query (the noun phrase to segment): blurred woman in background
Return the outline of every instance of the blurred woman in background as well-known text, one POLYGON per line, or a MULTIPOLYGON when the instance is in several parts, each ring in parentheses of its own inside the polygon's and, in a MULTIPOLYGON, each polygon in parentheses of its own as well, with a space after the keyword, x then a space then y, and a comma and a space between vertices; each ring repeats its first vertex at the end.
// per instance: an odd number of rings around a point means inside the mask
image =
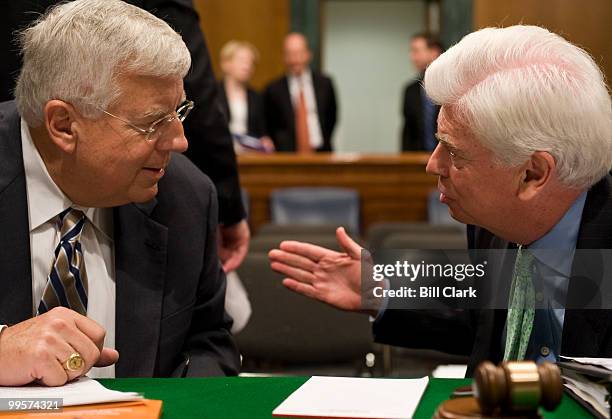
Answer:
POLYGON ((260 95, 248 86, 255 69, 255 65, 259 58, 259 52, 250 42, 233 40, 227 43, 222 48, 220 54, 220 62, 223 78, 220 83, 223 94, 222 99, 229 122, 229 128, 234 138, 234 142, 237 153, 248 151, 270 152, 274 151, 273 141, 266 135, 263 101, 260 95))

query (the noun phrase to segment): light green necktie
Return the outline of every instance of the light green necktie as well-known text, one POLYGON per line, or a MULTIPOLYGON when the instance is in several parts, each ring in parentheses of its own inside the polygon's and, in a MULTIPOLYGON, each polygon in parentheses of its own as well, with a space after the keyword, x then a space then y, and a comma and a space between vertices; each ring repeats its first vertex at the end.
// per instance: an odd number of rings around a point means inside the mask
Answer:
POLYGON ((535 293, 532 279, 534 264, 534 257, 529 251, 519 246, 515 263, 510 294, 509 307, 507 319, 507 329, 504 356, 504 361, 513 360, 524 360, 534 323, 535 305, 535 293))

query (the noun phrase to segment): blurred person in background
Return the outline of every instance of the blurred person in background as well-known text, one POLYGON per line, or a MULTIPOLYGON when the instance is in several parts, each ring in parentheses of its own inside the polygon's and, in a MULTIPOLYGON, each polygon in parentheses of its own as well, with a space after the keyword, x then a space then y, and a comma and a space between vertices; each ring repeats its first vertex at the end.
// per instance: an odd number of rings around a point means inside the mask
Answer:
POLYGON ((254 73, 256 64, 259 60, 259 51, 249 42, 232 40, 223 46, 220 53, 220 62, 223 75, 220 85, 222 103, 229 122, 229 128, 234 140, 234 148, 237 153, 250 151, 269 152, 274 151, 273 141, 266 135, 264 106, 262 97, 254 90, 250 88, 249 83, 254 73))
POLYGON ((332 135, 337 119, 337 104, 332 79, 318 72, 309 68, 312 56, 306 39, 302 33, 290 33, 285 38, 283 46, 283 55, 287 73, 267 86, 264 96, 267 126, 268 132, 274 142, 277 151, 297 152, 303 154, 324 151, 332 151, 332 135))
POLYGON ((403 98, 402 113, 404 121, 401 149, 403 151, 433 151, 437 144, 434 135, 437 129, 437 119, 440 107, 432 102, 425 93, 422 85, 425 71, 430 64, 443 52, 443 47, 436 37, 427 33, 420 33, 413 36, 410 43, 410 60, 419 74, 417 78, 405 87, 403 98))

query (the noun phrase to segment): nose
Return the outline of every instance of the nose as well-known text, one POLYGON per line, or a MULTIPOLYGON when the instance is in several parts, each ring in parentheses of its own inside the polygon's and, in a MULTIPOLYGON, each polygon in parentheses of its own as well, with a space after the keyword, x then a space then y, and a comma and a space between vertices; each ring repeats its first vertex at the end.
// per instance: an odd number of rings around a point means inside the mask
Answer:
POLYGON ((449 158, 448 154, 442 145, 439 142, 436 147, 432 153, 427 163, 426 168, 426 173, 432 175, 447 177, 449 170, 448 166, 449 162, 449 158))
POLYGON ((175 119, 168 124, 165 128, 161 139, 160 137, 156 144, 156 148, 160 151, 182 153, 186 151, 188 147, 188 143, 184 134, 184 130, 181 120, 175 119))

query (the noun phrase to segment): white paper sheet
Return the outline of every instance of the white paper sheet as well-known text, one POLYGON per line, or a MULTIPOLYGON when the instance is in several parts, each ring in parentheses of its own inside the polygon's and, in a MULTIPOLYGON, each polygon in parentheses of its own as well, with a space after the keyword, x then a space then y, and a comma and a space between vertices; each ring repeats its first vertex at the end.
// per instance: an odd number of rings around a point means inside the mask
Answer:
POLYGON ((48 387, 33 385, 18 387, 0 387, 0 397, 11 399, 52 399, 56 398, 63 399, 63 406, 83 405, 87 404, 137 400, 144 398, 140 394, 133 392, 123 392, 107 389, 98 382, 87 377, 82 377, 61 387, 48 387))
POLYGON ((597 384, 585 379, 578 374, 574 374, 571 376, 564 376, 564 385, 570 389, 579 397, 588 403, 604 417, 606 418, 610 418, 610 406, 606 399, 608 393, 606 387, 600 384, 597 384))
POLYGON ((450 364, 448 365, 440 365, 434 369, 432 373, 432 377, 439 378, 465 378, 466 373, 467 369, 467 365, 461 364, 450 364))
POLYGON ((425 377, 418 379, 384 379, 362 378, 326 377, 315 376, 311 378, 292 394, 272 412, 274 416, 282 416, 358 418, 407 419, 412 417, 427 386, 429 379, 425 377))
POLYGON ((588 364, 602 367, 608 370, 612 371, 612 358, 599 358, 577 357, 571 357, 561 356, 562 360, 572 360, 584 364, 588 364))

